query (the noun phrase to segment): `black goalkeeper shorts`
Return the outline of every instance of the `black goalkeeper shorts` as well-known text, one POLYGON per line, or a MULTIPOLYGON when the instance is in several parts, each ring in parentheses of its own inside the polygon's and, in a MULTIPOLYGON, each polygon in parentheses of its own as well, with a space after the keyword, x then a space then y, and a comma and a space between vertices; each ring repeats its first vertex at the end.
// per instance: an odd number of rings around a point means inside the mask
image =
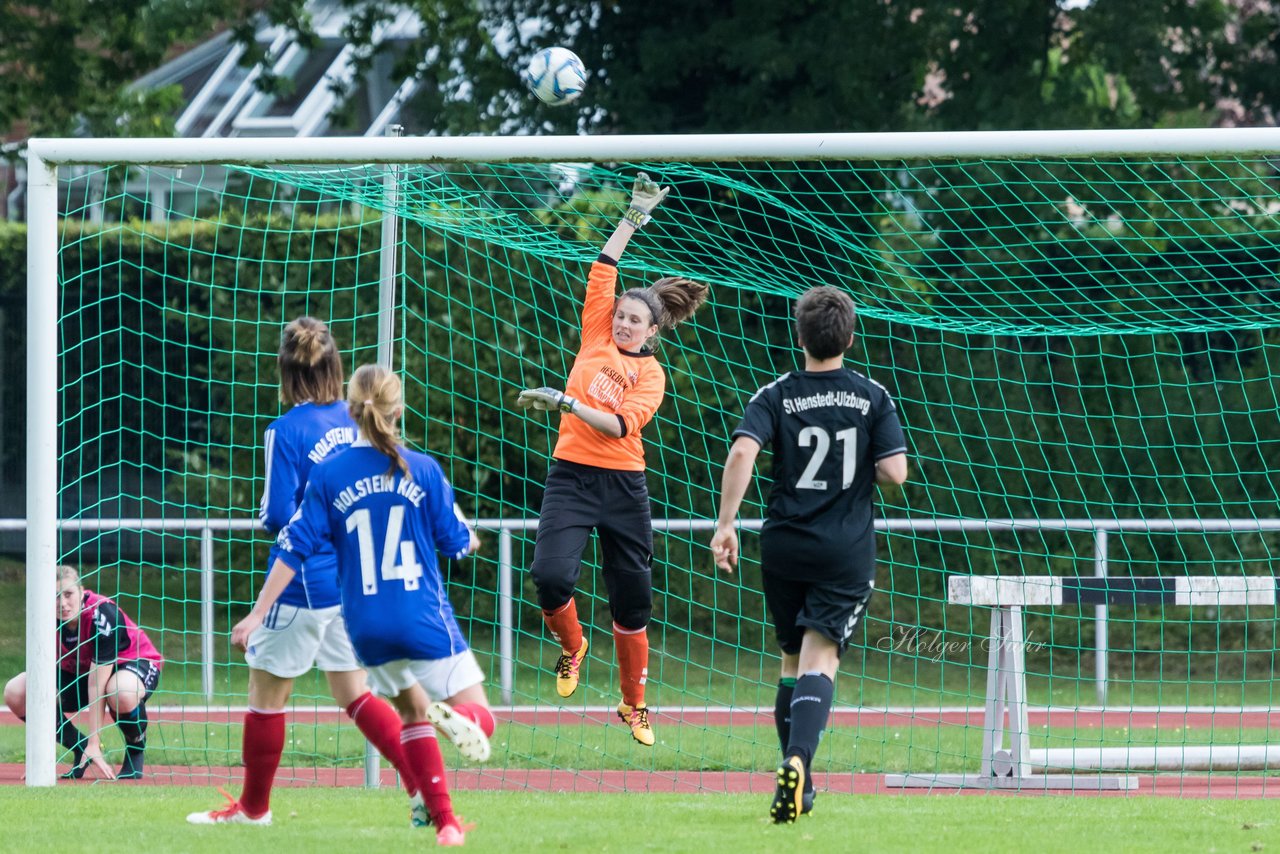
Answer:
POLYGON ((614 622, 625 629, 634 630, 646 627, 652 611, 652 561, 653 547, 651 513, 644 472, 611 470, 565 461, 555 461, 547 477, 530 572, 537 591, 539 607, 551 612, 570 601, 580 576, 582 556, 594 530, 601 546, 602 570, 614 622))

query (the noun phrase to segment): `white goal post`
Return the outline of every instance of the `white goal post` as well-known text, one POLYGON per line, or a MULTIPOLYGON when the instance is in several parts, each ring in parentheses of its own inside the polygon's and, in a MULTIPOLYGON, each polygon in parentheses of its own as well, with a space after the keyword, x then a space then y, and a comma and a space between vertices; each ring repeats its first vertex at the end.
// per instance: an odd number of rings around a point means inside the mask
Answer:
POLYGON ((1071 157, 1130 155, 1280 154, 1280 128, 938 133, 585 136, 415 138, 396 137, 233 139, 33 139, 28 142, 27 439, 26 451, 28 723, 26 731, 27 785, 48 787, 55 783, 55 743, 54 732, 56 652, 54 637, 57 546, 58 231, 58 179, 60 167, 117 163, 177 166, 195 165, 372 164, 471 162, 539 162, 835 160, 953 158, 1071 157))

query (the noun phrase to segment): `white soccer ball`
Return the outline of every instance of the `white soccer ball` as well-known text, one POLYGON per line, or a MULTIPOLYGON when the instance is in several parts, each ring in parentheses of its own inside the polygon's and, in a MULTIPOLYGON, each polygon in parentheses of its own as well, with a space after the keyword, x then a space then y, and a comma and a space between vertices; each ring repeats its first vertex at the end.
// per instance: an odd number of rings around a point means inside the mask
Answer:
POLYGON ((586 77, 585 68, 577 55, 563 47, 543 48, 535 54, 523 74, 526 83, 537 98, 548 105, 559 106, 570 103, 579 97, 585 87, 586 77))

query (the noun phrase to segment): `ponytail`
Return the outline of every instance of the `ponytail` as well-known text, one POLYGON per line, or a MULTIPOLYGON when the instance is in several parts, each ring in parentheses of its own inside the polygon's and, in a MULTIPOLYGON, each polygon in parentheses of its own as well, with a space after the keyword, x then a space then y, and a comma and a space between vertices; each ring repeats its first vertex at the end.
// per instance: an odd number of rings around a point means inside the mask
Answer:
POLYGON ((397 422, 403 408, 402 385, 397 375, 380 365, 368 364, 357 368, 348 385, 347 398, 350 414, 357 425, 361 436, 369 441, 373 447, 387 456, 391 463, 387 474, 392 475, 398 468, 406 478, 410 477, 409 467, 399 450, 400 439, 397 422))
POLYGON ((691 318, 697 309, 707 298, 709 290, 707 284, 680 277, 664 277, 651 284, 647 290, 655 295, 663 307, 663 318, 658 322, 662 328, 671 329, 691 318))
POLYGON ((649 308, 653 323, 663 330, 669 330, 689 319, 707 298, 709 289, 707 285, 686 278, 673 276, 659 279, 646 288, 628 290, 621 296, 639 300, 649 308))
POLYGON ((287 324, 282 333, 278 356, 280 383, 279 394, 281 401, 291 406, 304 401, 325 405, 338 400, 342 396, 343 368, 336 344, 326 324, 312 317, 302 316, 287 324))

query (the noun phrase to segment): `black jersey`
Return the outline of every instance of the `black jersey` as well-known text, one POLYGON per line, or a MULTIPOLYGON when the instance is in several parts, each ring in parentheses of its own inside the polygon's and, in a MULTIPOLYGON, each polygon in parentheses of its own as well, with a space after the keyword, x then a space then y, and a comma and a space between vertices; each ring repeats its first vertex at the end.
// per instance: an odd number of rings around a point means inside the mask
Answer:
POLYGON ((866 582, 874 577, 875 542, 872 504, 876 461, 906 451, 904 435, 893 400, 885 387, 854 371, 842 368, 828 372, 788 372, 754 394, 733 437, 748 436, 773 452, 773 479, 762 536, 763 570, 798 580, 849 579, 866 582))

